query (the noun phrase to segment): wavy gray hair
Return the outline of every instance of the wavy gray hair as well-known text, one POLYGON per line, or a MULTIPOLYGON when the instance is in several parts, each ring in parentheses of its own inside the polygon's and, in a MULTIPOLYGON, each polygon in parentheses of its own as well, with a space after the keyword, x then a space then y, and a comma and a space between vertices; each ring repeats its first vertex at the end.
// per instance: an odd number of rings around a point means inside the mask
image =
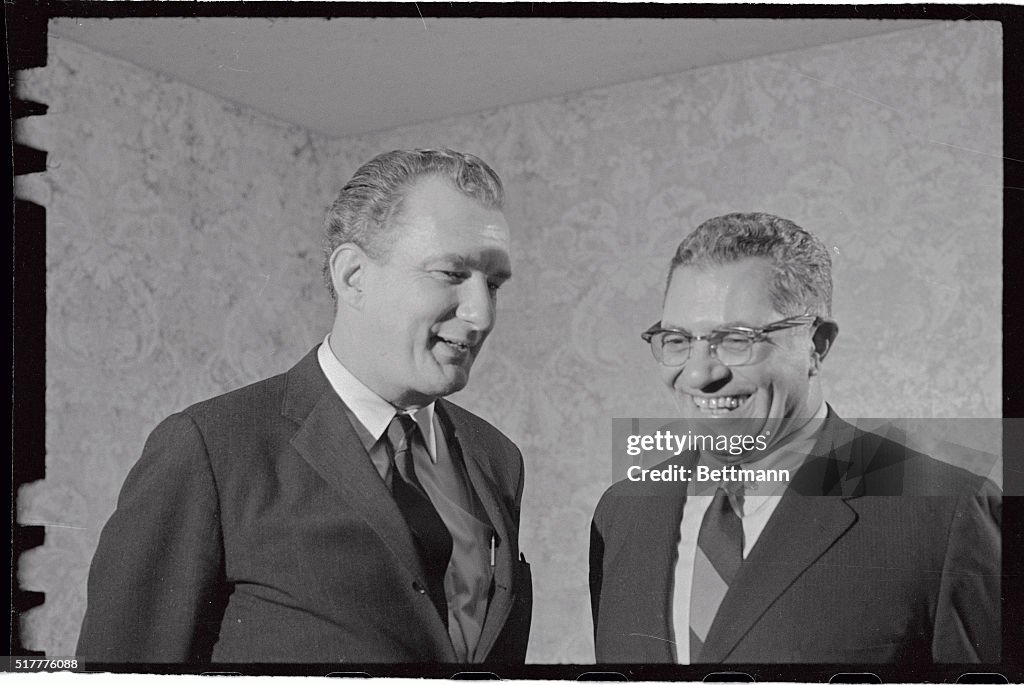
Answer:
POLYGON ((666 285, 666 293, 677 267, 719 265, 754 257, 766 258, 774 268, 770 294, 774 308, 786 317, 808 313, 827 318, 831 316, 832 284, 831 270, 832 264, 828 250, 820 240, 791 221, 767 213, 732 213, 706 220, 680 243, 672 260, 666 285))

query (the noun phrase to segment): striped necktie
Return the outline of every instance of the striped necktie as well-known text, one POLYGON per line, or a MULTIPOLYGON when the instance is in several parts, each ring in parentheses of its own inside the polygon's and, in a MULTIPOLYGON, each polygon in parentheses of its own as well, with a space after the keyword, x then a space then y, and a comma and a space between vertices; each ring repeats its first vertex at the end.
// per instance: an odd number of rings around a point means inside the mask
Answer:
POLYGON ((424 445, 419 427, 409 415, 399 413, 393 418, 386 431, 392 461, 391 478, 392 495, 410 530, 426 576, 428 594, 444 624, 448 627, 448 611, 444 580, 452 553, 453 543, 451 535, 416 475, 412 450, 413 443, 424 445))
POLYGON ((690 598, 690 663, 699 663, 704 643, 719 607, 742 562, 743 538, 742 523, 732 505, 725 489, 719 488, 702 521, 698 536, 690 598))

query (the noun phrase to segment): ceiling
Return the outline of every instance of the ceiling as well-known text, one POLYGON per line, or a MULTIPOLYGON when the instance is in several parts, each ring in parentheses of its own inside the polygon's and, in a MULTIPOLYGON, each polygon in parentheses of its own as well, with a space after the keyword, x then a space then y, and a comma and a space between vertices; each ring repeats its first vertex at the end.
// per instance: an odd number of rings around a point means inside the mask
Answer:
POLYGON ((51 33, 166 75, 213 94, 330 137, 344 137, 677 72, 704 66, 926 25, 926 21, 792 19, 468 18, 175 18, 53 19, 51 33))

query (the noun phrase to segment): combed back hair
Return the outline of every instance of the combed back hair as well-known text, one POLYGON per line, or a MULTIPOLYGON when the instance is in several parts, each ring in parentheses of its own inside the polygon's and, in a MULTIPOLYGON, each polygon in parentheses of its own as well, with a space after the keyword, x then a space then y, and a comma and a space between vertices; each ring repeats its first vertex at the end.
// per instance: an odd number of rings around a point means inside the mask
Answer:
POLYGON ((327 211, 324 223, 323 252, 324 256, 323 277, 333 299, 336 295, 331 278, 330 257, 339 245, 355 243, 374 259, 387 259, 394 238, 391 220, 399 214, 408 191, 421 177, 436 176, 445 179, 458 191, 489 209, 503 210, 504 192, 500 176, 482 160, 474 155, 450 150, 417 149, 413 150, 396 150, 379 155, 360 167, 342 189, 327 211))
POLYGON ((680 243, 672 260, 666 286, 666 292, 676 268, 683 266, 703 267, 730 263, 753 257, 765 258, 774 266, 770 294, 774 308, 786 317, 807 313, 830 318, 832 293, 831 260, 828 250, 820 240, 791 221, 765 213, 733 213, 706 220, 680 243))

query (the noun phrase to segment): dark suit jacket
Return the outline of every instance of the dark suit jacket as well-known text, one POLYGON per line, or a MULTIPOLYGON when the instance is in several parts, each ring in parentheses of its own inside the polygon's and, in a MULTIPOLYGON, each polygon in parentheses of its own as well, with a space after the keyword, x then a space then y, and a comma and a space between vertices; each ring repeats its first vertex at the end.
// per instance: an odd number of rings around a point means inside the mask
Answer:
MULTIPOLYGON (((991 482, 909 450, 877 435, 861 432, 830 413, 813 454, 798 472, 725 596, 707 638, 701 661, 743 663, 998 662, 1000 657, 1000 499, 991 482)), ((672 591, 681 517, 685 501, 685 483, 621 482, 612 486, 601 499, 592 523, 590 579, 597 662, 603 663, 673 662, 672 591)), ((689 453, 669 461, 693 466, 697 454, 689 453)))
MULTIPOLYGON (((447 631, 425 591, 426 582, 408 527, 345 414, 344 406, 319 368, 315 349, 286 373, 193 406, 165 420, 152 432, 141 458, 126 478, 115 512, 103 530, 89 575, 88 604, 76 655, 92 662, 446 662, 456 660, 447 631)), ((498 537, 490 602, 477 651, 477 659, 521 663, 524 659, 531 615, 532 591, 529 568, 518 552, 518 523, 523 480, 523 461, 516 446, 487 422, 444 400, 436 407, 453 454, 460 449, 471 481, 498 537)))

